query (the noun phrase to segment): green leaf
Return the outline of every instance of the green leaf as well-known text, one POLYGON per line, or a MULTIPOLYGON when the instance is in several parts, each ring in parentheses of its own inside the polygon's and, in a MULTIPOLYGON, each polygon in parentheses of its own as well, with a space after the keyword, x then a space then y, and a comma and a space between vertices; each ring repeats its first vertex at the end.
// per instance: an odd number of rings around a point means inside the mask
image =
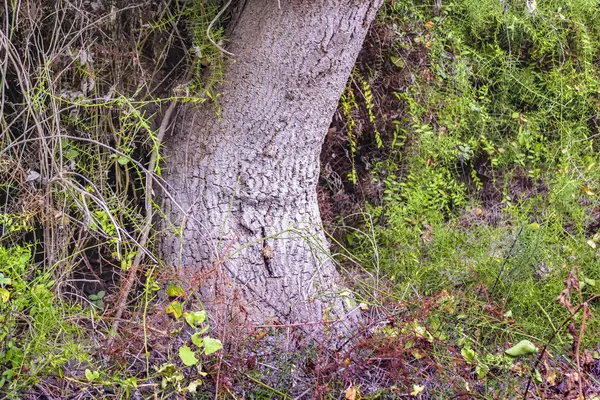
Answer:
POLYGON ((92 371, 88 369, 86 369, 85 372, 85 376, 88 381, 93 381, 99 378, 99 371, 92 371))
POLYGON ((584 278, 584 283, 590 286, 595 287, 596 285, 596 281, 594 279, 584 278))
POLYGON ((184 345, 179 348, 179 355, 183 363, 187 366, 192 366, 197 364, 198 363, 198 359, 196 358, 195 353, 186 345, 184 345))
POLYGON ((97 299, 102 299, 105 295, 105 291, 99 291, 96 295, 97 299))
POLYGON ((476 372, 479 380, 484 379, 487 375, 489 371, 489 367, 487 365, 483 364, 479 365, 477 365, 475 369, 476 372))
POLYGON ((463 347, 461 350, 461 354, 465 359, 467 362, 472 363, 475 359, 475 353, 472 349, 467 347, 463 347))
POLYGON ((199 334, 203 334, 207 332, 209 328, 209 326, 207 323, 204 327, 199 330, 196 331, 196 334, 201 335, 199 334))
POLYGON ((186 312, 183 314, 186 321, 190 326, 194 328, 202 324, 206 319, 206 311, 202 310, 203 311, 191 312, 186 312))
POLYGON ((74 150, 73 148, 66 151, 65 156, 66 158, 71 159, 72 159, 78 156, 79 154, 79 153, 75 148, 74 150))
POLYGON ((122 155, 118 157, 118 160, 117 160, 120 165, 125 166, 129 161, 130 160, 129 157, 122 155))
POLYGON ((204 354, 209 355, 218 351, 223 348, 223 346, 220 340, 211 338, 209 337, 205 337, 203 341, 204 341, 204 354))
POLYGON ((10 278, 7 278, 3 275, 5 274, 0 273, 0 285, 11 285, 11 283, 12 283, 10 278))
POLYGON ((405 62, 403 61, 401 57, 396 56, 392 56, 391 58, 391 62, 397 67, 401 68, 405 66, 405 62))
POLYGON ((174 319, 178 319, 182 316, 183 312, 183 308, 181 303, 177 301, 174 301, 167 306, 165 310, 167 314, 172 314, 176 318, 174 319))
POLYGON ((511 116, 514 119, 518 119, 520 116, 521 115, 517 112, 513 112, 511 116))
POLYGON ((190 393, 195 393, 197 392, 197 388, 198 386, 203 384, 203 381, 201 380, 196 380, 191 382, 190 382, 189 386, 188 384, 187 391, 190 393))
POLYGON ((519 357, 528 355, 533 354, 538 352, 538 348, 529 340, 522 340, 514 346, 504 351, 509 357, 519 357))
POLYGON ((202 348, 204 345, 204 341, 202 337, 201 338, 201 333, 200 333, 196 332, 198 333, 193 334, 191 338, 193 344, 199 348, 202 348))
POLYGON ((98 300, 98 299, 97 295, 93 294, 89 295, 90 300, 94 301, 98 300))
POLYGON ((173 285, 172 284, 168 286, 167 291, 167 295, 170 297, 180 297, 184 296, 185 293, 183 289, 179 286, 173 285))
POLYGON ((541 374, 538 369, 535 369, 534 375, 534 379, 536 383, 540 384, 544 382, 543 381, 541 374))

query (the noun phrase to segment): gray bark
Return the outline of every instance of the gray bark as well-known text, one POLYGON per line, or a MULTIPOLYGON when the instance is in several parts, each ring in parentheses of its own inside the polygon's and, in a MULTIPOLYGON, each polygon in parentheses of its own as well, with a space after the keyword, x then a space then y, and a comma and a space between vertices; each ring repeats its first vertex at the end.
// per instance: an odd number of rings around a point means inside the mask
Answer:
MULTIPOLYGON (((234 322, 241 325, 283 323, 306 324, 303 330, 311 335, 323 333, 322 319, 340 320, 342 325, 357 318, 339 294, 343 291, 335 266, 328 257, 328 248, 322 228, 316 193, 319 171, 319 156, 324 138, 369 26, 382 0, 282 0, 280 10, 276 0, 248 0, 230 36, 228 50, 236 55, 225 71, 225 83, 220 87, 219 116, 213 104, 183 111, 176 133, 167 140, 165 177, 177 202, 187 212, 183 212, 167 197, 165 210, 170 223, 161 243, 164 258, 199 294, 205 306, 221 325, 234 322), (172 233, 180 228, 181 236, 172 233)), ((329 329, 332 334, 346 334, 348 329, 329 329)))

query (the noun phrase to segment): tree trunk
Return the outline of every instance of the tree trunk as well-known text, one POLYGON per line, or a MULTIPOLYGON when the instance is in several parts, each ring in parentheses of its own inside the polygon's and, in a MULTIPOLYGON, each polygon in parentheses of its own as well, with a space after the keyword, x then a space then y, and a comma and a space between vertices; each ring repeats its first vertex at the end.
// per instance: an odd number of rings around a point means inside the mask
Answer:
MULTIPOLYGON (((180 207, 167 197, 165 211, 171 222, 161 243, 164 258, 202 299, 204 305, 220 324, 235 322, 244 325, 283 323, 304 326, 303 331, 313 336, 324 333, 321 321, 328 320, 342 324, 355 320, 351 302, 344 301, 335 266, 328 257, 328 248, 322 228, 316 193, 319 171, 319 156, 324 138, 369 26, 382 0, 281 0, 281 9, 276 0, 248 0, 230 36, 228 50, 236 56, 227 66, 217 106, 208 104, 183 112, 175 134, 166 141, 166 160, 165 178, 171 186, 171 194, 180 207)), ((330 329, 325 332, 346 334, 347 328, 330 329)))

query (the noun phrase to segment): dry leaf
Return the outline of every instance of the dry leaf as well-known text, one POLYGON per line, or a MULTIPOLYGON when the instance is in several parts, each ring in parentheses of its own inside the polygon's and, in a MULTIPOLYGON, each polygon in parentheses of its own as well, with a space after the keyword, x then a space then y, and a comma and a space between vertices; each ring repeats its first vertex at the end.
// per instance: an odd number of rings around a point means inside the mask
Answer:
POLYGON ((556 382, 557 375, 555 370, 551 370, 547 372, 545 379, 546 379, 546 383, 550 386, 555 386, 556 382))
POLYGON ((570 296, 573 291, 579 291, 579 281, 577 277, 577 272, 576 267, 573 267, 564 283, 566 288, 563 290, 556 300, 560 304, 564 306, 571 314, 575 311, 569 299, 570 296))
POLYGON ((585 186, 582 189, 585 194, 589 196, 595 196, 595 194, 589 187, 585 186))
POLYGON ((357 392, 356 388, 352 385, 346 389, 345 396, 347 400, 356 400, 357 396, 357 392))
POLYGON ((424 243, 428 243, 432 241, 434 237, 432 228, 431 227, 429 224, 425 224, 424 229, 425 227, 425 231, 422 233, 421 237, 424 243))

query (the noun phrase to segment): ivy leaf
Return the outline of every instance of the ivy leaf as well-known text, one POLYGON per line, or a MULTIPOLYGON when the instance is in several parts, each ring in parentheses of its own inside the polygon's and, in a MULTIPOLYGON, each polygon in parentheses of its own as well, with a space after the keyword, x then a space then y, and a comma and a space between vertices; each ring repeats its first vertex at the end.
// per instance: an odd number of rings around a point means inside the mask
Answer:
POLYGON ((168 286, 167 291, 167 295, 170 297, 180 297, 184 296, 185 293, 183 289, 179 286, 177 286, 172 284, 168 286))
POLYGON ((200 336, 201 334, 197 332, 191 336, 192 343, 199 348, 202 348, 204 345, 204 341, 202 337, 200 336))
POLYGON ((187 366, 192 366, 197 364, 198 363, 198 359, 196 358, 195 353, 186 345, 184 345, 179 348, 179 355, 183 363, 187 366))
POLYGON ((206 337, 203 339, 204 343, 204 354, 209 355, 214 353, 218 351, 223 348, 223 346, 220 340, 211 338, 210 337, 206 337))
POLYGON ((519 357, 529 355, 538 352, 538 348, 529 340, 522 340, 514 346, 504 351, 509 357, 519 357))
POLYGON ((206 319, 206 311, 202 310, 203 311, 191 312, 186 312, 183 314, 186 321, 190 326, 194 328, 198 326, 203 323, 206 319))
POLYGON ((183 312, 183 308, 181 303, 177 301, 174 301, 167 306, 165 310, 167 314, 172 314, 176 318, 174 319, 178 319, 182 316, 183 312))

